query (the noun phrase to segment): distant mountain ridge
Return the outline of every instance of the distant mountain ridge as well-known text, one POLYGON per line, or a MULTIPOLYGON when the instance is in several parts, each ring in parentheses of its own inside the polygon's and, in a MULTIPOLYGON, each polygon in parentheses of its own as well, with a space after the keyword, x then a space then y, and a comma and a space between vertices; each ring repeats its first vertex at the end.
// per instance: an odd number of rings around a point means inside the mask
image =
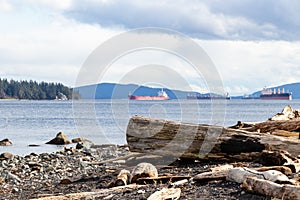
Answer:
MULTIPOLYGON (((192 93, 193 94, 201 94, 195 92, 189 91, 173 90, 166 88, 155 88, 133 84, 128 84, 106 83, 100 83, 95 85, 91 85, 74 88, 74 91, 79 91, 82 99, 127 99, 129 94, 141 96, 156 96, 159 90, 164 89, 171 99, 186 99, 187 95, 192 93)), ((282 89, 283 88, 287 91, 292 92, 293 99, 300 99, 300 81, 299 83, 295 83, 282 85, 274 87, 270 87, 270 89, 274 89, 278 90, 278 88, 282 89)), ((250 95, 259 97, 261 91, 256 91, 250 95)), ((240 99, 244 96, 234 96, 233 99, 240 99)))
POLYGON ((101 83, 96 85, 83 86, 75 88, 74 87, 74 91, 79 91, 81 98, 86 99, 127 99, 129 94, 131 94, 139 96, 157 96, 157 93, 162 89, 167 93, 171 100, 172 99, 185 99, 188 92, 184 91, 176 90, 171 90, 167 88, 152 88, 150 87, 137 85, 135 84, 127 84, 105 83, 101 83))

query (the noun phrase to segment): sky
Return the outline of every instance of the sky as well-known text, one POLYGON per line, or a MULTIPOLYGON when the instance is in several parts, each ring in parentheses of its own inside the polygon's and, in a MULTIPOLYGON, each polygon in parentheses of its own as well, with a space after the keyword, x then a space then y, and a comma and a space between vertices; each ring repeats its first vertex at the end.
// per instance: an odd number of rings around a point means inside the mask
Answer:
MULTIPOLYGON (((76 81, 82 67, 92 52, 106 41, 120 34, 133 29, 148 27, 155 27, 169 29, 182 33, 197 43, 207 54, 214 64, 223 82, 225 90, 233 95, 241 95, 259 90, 266 86, 270 87, 300 81, 300 1, 296 0, 228 0, 224 1, 218 0, 179 0, 175 1, 169 0, 150 1, 142 0, 0 0, 0 78, 59 82, 72 87, 76 85, 76 81)), ((163 53, 153 52, 147 55, 153 59, 170 60, 169 64, 159 60, 159 64, 176 66, 193 89, 201 91, 205 77, 196 77, 182 62, 170 57, 166 59, 163 53)), ((145 57, 138 54, 130 58, 119 59, 107 72, 106 77, 98 81, 117 82, 128 72, 128 66, 133 64, 132 59, 145 57)), ((182 89, 180 82, 176 85, 176 80, 171 89, 182 89)))

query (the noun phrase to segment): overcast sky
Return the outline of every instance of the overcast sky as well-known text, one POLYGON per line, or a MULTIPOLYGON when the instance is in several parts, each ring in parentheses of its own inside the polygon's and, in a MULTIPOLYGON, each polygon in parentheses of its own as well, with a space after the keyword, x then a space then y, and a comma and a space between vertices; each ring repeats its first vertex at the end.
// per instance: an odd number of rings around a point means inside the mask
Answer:
MULTIPOLYGON (((223 80, 225 90, 234 95, 253 92, 265 86, 273 86, 300 81, 300 1, 296 0, 222 0, 191 0, 187 1, 179 0, 175 1, 169 0, 150 1, 144 0, 6 0, 0 0, 0 78, 7 78, 57 82, 61 82, 69 86, 74 86, 78 74, 83 64, 93 50, 107 40, 125 31, 137 28, 150 27, 158 27, 171 29, 182 33, 190 37, 202 47, 213 61, 223 80)), ((115 82, 113 76, 107 76, 106 81, 115 82)), ((119 62, 118 67, 119 72, 126 69, 119 62)), ((194 88, 197 88, 197 83, 193 82, 194 88)), ((173 85, 180 90, 180 85, 173 85)))

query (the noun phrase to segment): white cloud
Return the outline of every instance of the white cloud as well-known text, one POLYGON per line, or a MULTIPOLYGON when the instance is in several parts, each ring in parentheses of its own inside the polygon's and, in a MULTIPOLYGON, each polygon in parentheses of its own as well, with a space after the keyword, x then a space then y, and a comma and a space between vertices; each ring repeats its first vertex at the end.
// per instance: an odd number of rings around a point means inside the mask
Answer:
POLYGON ((70 8, 72 4, 72 0, 24 0, 34 5, 39 5, 50 8, 51 9, 60 10, 64 10, 70 8))
POLYGON ((175 3, 171 0, 159 1, 143 1, 123 0, 108 1, 73 0, 72 6, 65 10, 65 15, 85 23, 98 24, 108 27, 119 26, 127 28, 136 28, 148 26, 170 28, 187 34, 197 38, 222 39, 263 40, 271 40, 276 39, 292 40, 299 39, 299 35, 300 15, 297 9, 300 5, 299 1, 294 0, 286 1, 258 1, 250 0, 242 1, 231 0, 222 2, 220 1, 200 1, 194 0, 188 1, 180 0, 175 3))
POLYGON ((7 1, 9 0, 0 0, 0 12, 9 12, 13 10, 13 6, 7 1))
POLYGON ((60 17, 56 16, 48 26, 37 27, 33 29, 27 29, 21 34, 18 32, 13 32, 9 34, 4 33, 0 33, 0 77, 23 79, 29 79, 51 81, 60 81, 70 86, 74 86, 77 75, 84 61, 93 50, 104 41, 119 31, 115 30, 106 30, 97 25, 96 27, 88 24, 82 24, 60 17))
POLYGON ((249 91, 258 90, 265 86, 270 86, 295 82, 299 82, 300 64, 300 58, 296 55, 300 55, 300 42, 276 41, 263 41, 259 42, 247 41, 220 41, 222 40, 215 41, 211 40, 207 41, 202 40, 198 41, 199 45, 202 46, 214 62, 222 77, 226 86, 230 86, 232 92, 237 94, 243 91, 245 92, 249 91))

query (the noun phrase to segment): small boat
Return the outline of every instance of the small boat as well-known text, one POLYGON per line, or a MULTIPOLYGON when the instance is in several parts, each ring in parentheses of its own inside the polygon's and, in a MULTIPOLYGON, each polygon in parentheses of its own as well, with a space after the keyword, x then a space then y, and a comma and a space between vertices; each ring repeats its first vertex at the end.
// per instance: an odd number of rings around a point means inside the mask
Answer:
POLYGON ((156 96, 138 96, 129 94, 128 97, 131 100, 152 100, 150 101, 155 100, 168 100, 170 99, 167 93, 162 89, 163 90, 158 91, 158 95, 156 96))

